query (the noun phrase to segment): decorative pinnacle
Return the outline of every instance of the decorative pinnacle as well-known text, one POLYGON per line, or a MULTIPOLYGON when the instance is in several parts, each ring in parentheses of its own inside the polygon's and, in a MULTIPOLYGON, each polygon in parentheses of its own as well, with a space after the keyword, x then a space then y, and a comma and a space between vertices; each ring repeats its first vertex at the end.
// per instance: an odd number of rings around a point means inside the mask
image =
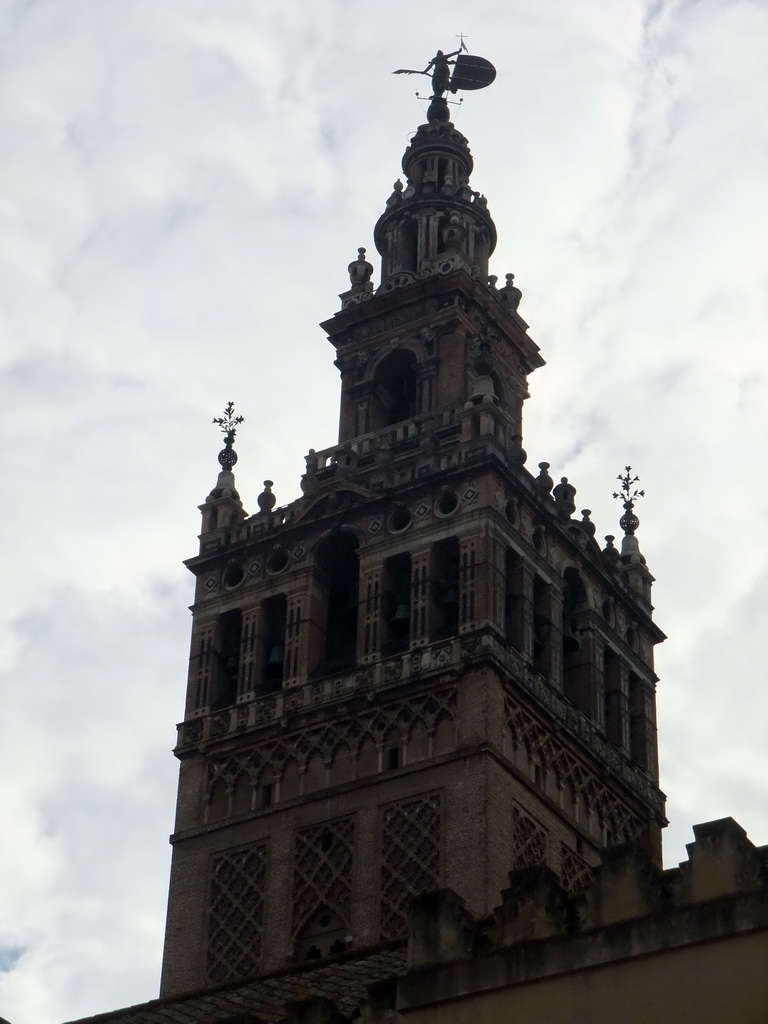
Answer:
POLYGON ((244 416, 234 416, 234 404, 231 400, 225 407, 223 417, 213 418, 212 422, 220 427, 225 436, 225 448, 218 454, 218 461, 224 470, 231 470, 238 460, 237 454, 233 448, 237 428, 244 420, 244 416))
POLYGON ((640 523, 639 519, 633 511, 635 500, 645 496, 645 491, 633 486, 639 482, 639 477, 631 474, 632 466, 626 466, 624 475, 616 476, 621 483, 620 491, 613 493, 613 498, 622 500, 625 512, 620 519, 619 523, 626 535, 633 536, 640 523))
POLYGON ((227 439, 226 443, 233 443, 234 436, 236 432, 236 427, 244 421, 244 416, 233 416, 234 410, 234 404, 231 400, 227 404, 224 410, 224 417, 215 418, 211 421, 220 427, 225 434, 231 434, 233 438, 227 439))
POLYGON ((613 498, 617 499, 621 498, 623 501, 632 502, 638 498, 645 496, 644 490, 632 489, 634 484, 640 481, 639 476, 631 477, 631 466, 626 466, 624 475, 616 476, 622 482, 621 491, 613 493, 613 498))

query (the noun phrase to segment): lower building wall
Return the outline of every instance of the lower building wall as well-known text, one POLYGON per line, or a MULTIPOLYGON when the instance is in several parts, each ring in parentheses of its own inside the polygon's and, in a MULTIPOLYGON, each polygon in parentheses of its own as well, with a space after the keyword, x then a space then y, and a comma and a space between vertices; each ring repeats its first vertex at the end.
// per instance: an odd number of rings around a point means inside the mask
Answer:
MULTIPOLYGON (((405 1024, 538 1024, 652 1024, 764 1024, 768 1017, 768 929, 670 950, 633 956, 629 959, 506 987, 500 977, 498 989, 401 1011, 405 1024)), ((477 962, 475 982, 493 984, 492 979, 482 977, 483 965, 477 962)))

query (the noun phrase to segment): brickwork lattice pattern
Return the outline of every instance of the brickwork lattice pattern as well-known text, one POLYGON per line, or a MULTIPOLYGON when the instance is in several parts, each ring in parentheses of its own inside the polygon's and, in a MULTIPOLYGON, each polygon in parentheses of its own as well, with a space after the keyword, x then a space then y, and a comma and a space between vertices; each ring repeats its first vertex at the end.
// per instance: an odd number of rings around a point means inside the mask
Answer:
POLYGON ((415 728, 423 726, 428 736, 434 736, 441 723, 446 719, 456 728, 457 696, 455 687, 450 687, 394 702, 367 712, 361 712, 337 722, 303 730, 300 743, 282 737, 250 748, 224 760, 210 762, 204 808, 210 802, 215 787, 224 783, 227 793, 232 793, 242 779, 248 779, 248 786, 257 787, 265 768, 272 773, 271 778, 281 778, 291 762, 303 771, 312 756, 319 754, 330 766, 344 750, 355 760, 362 746, 368 739, 378 748, 385 736, 397 732, 405 748, 415 728))
POLYGON ((352 885, 352 871, 354 844, 354 816, 345 818, 304 829, 297 833, 295 847, 293 917, 293 935, 294 939, 310 917, 321 906, 327 906, 339 916, 347 928, 351 921, 352 885))
POLYGON ((512 870, 535 866, 546 862, 547 850, 547 832, 519 808, 513 806, 512 813, 512 870))
POLYGON ((643 833, 643 823, 589 765, 553 738, 551 731, 543 726, 533 715, 507 696, 506 702, 507 726, 516 746, 521 745, 525 748, 529 761, 539 763, 543 769, 554 773, 560 786, 569 787, 575 798, 581 801, 588 813, 594 813, 603 825, 611 830, 616 842, 632 841, 643 833))
POLYGON ((385 808, 383 812, 380 848, 382 852, 381 887, 381 935, 388 938, 406 935, 408 926, 408 916, 411 899, 421 892, 434 890, 440 887, 440 834, 441 816, 440 795, 430 794, 403 801, 385 808))
POLYGON ((266 872, 266 847, 262 845, 227 852, 216 857, 212 860, 209 894, 207 962, 206 969, 207 983, 215 984, 243 977, 257 971, 261 953, 261 938, 266 872))
POLYGON ((561 848, 561 868, 560 873, 562 886, 570 896, 574 896, 584 891, 592 881, 593 870, 584 860, 563 844, 561 848))

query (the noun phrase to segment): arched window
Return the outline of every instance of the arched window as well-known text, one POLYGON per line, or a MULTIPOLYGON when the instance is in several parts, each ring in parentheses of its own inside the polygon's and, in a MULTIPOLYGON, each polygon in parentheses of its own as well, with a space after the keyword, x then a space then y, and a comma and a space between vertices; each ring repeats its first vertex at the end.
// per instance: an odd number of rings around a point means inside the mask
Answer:
POLYGON ((324 599, 324 632, 320 665, 323 671, 334 671, 355 664, 356 656, 359 593, 359 572, 358 539, 350 532, 340 532, 329 537, 319 545, 316 556, 316 563, 324 599))
POLYGON ((412 352, 400 348, 387 356, 377 367, 374 377, 374 398, 371 411, 371 426, 374 431, 412 418, 416 415, 416 394, 417 390, 416 357, 412 352))

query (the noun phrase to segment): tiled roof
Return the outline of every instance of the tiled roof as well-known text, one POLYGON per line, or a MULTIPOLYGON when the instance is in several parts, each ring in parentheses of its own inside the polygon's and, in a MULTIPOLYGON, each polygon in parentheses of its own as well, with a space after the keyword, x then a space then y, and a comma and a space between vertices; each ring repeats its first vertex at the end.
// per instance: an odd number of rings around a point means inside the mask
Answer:
POLYGON ((285 1006, 288 1002, 322 996, 334 1001, 342 1013, 349 1016, 366 998, 366 987, 371 983, 404 974, 406 969, 405 943, 390 943, 364 954, 337 957, 330 961, 302 963, 268 976, 194 992, 177 997, 161 999, 81 1019, 68 1024, 194 1024, 211 1024, 241 1014, 251 1014, 265 1024, 276 1024, 286 1016, 285 1006))

